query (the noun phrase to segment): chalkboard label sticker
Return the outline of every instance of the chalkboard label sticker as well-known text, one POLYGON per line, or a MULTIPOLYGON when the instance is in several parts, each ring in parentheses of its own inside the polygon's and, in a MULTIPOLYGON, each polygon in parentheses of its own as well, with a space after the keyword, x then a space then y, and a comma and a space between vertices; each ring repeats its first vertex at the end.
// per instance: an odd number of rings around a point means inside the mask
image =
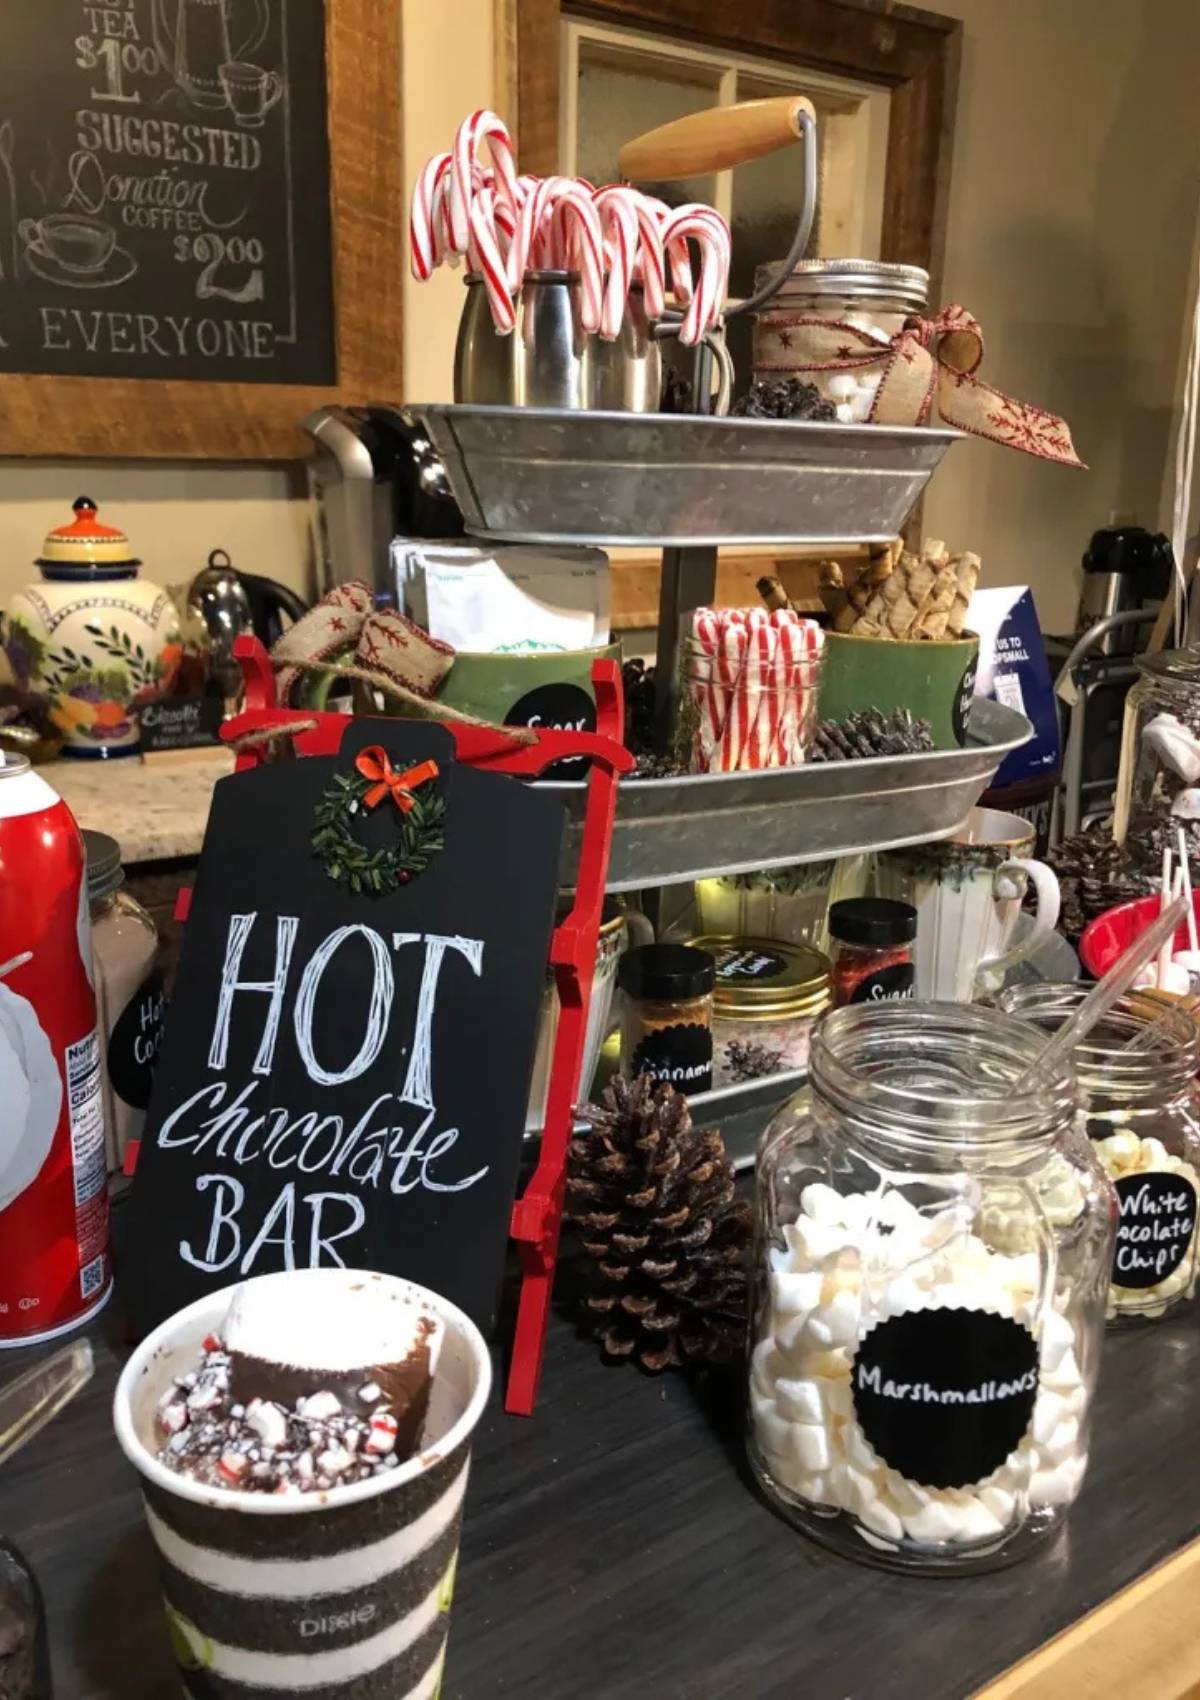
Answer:
POLYGON ((965 747, 967 740, 967 729, 971 706, 974 699, 976 675, 976 659, 972 658, 965 669, 957 691, 952 710, 952 729, 957 744, 961 747, 965 747))
POLYGON ((687 1096, 711 1090, 713 1046, 711 1029, 703 1025, 690 1023, 667 1026, 646 1033, 635 1049, 632 1061, 632 1074, 650 1073, 657 1081, 668 1083, 687 1096))
POLYGON ((888 966, 865 976, 857 983, 848 1002, 853 1003, 876 1003, 884 1001, 911 1000, 914 995, 915 971, 912 963, 902 963, 888 966))
POLYGON ((983 1481, 1004 1463, 1029 1429, 1038 1392, 1038 1357, 1035 1339, 1024 1325, 982 1309, 928 1308, 895 1316, 877 1324, 861 1340, 852 1363, 851 1389, 856 1417, 865 1437, 881 1460, 911 1481, 929 1488, 967 1487, 983 1481))
MULTIPOLYGON (((504 725, 528 727, 536 731, 596 732, 596 704, 588 691, 573 683, 560 681, 539 686, 524 695, 513 704, 504 718, 504 725)), ((565 782, 585 779, 590 769, 590 757, 571 757, 553 764, 539 777, 543 779, 565 782)))
POLYGON ((1197 1194, 1190 1182, 1175 1173, 1147 1172, 1120 1178, 1115 1183, 1119 1209, 1119 1220, 1113 1259, 1113 1283, 1123 1288, 1144 1289, 1159 1284, 1177 1271, 1187 1256, 1192 1255, 1197 1213, 1197 1194))
POLYGON ((110 1081, 115 1092, 125 1103, 136 1109, 145 1109, 149 1103, 157 1058, 161 1045, 166 1001, 161 973, 155 970, 142 984, 115 1022, 110 1036, 106 1058, 110 1081))
POLYGON ((717 952, 715 972, 717 979, 729 984, 755 983, 772 980, 787 970, 787 963, 781 955, 772 951, 725 947, 717 952))
POLYGON ((220 743, 220 730, 223 719, 223 702, 219 698, 207 696, 165 696, 145 703, 137 710, 142 753, 213 746, 220 743))

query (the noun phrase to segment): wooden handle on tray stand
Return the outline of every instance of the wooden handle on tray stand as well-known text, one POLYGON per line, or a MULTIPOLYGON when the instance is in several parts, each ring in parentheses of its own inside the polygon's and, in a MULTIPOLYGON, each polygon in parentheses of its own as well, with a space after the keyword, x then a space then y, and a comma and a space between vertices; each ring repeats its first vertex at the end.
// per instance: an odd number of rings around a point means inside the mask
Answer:
POLYGON ((623 145, 618 160, 620 177, 629 181, 669 180, 710 173, 738 165, 794 143, 801 134, 803 116, 815 123, 815 112, 807 97, 799 95, 775 97, 702 110, 661 126, 623 145))

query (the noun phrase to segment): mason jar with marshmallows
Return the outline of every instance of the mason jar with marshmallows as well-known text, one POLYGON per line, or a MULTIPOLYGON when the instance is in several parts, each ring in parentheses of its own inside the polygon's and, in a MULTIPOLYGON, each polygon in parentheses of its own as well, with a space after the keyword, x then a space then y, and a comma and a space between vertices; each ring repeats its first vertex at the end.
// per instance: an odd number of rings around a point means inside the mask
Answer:
POLYGON ((1043 1078, 1033 1071, 1046 1040, 1022 1021, 976 1005, 901 1003, 847 1006, 828 1015, 813 1036, 809 1087, 782 1110, 764 1136, 757 1165, 754 1301, 749 1369, 748 1442, 752 1466, 770 1502, 806 1533, 849 1556, 900 1570, 950 1574, 994 1567, 1024 1556, 1061 1527, 1087 1469, 1089 1415, 1099 1359, 1115 1214, 1110 1183, 1074 1119, 1075 1084, 1069 1063, 1043 1078), (1008 1249, 1019 1227, 1021 1251, 1008 1249))
MULTIPOLYGON (((850 258, 800 260, 785 284, 756 317, 753 336, 753 374, 755 381, 794 374, 815 385, 825 399, 834 405, 839 423, 867 423, 884 368, 882 359, 841 370, 805 369, 797 345, 802 320, 815 318, 847 325, 864 334, 850 345, 853 356, 870 355, 874 343, 882 355, 910 316, 925 313, 928 297, 929 273, 920 267, 850 258)), ((758 267, 755 279, 756 290, 764 284, 777 266, 758 267)))

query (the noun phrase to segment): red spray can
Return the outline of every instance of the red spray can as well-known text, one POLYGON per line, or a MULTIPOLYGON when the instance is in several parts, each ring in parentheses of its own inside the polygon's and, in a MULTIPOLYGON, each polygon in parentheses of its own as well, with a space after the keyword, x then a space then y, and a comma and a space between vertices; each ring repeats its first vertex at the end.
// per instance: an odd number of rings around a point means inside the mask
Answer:
POLYGON ((111 1287, 107 1182, 98 1039, 84 851, 80 833, 67 806, 23 756, 0 756, 0 1347, 24 1345, 59 1335, 82 1323, 107 1301, 111 1287))

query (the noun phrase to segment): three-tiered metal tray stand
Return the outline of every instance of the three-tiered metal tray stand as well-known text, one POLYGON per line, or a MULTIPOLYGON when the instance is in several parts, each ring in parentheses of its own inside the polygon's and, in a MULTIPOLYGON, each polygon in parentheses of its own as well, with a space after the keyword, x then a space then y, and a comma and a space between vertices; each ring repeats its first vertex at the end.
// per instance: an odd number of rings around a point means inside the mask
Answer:
MULTIPOLYGON (((469 532, 483 540, 568 545, 655 547, 662 551, 656 676, 664 746, 677 699, 679 634, 691 611, 713 600, 718 545, 841 546, 891 540, 898 534, 937 464, 960 433, 945 428, 832 425, 725 418, 448 405, 415 407, 444 463, 469 532)), ((625 779, 620 786, 606 884, 609 893, 642 891, 940 839, 958 830, 1005 756, 1033 732, 1023 714, 978 697, 971 706, 964 748, 876 759, 662 779, 625 779)), ((750 1163, 761 1129, 804 1077, 791 1071, 693 1097, 694 1120, 721 1126, 736 1163, 750 1163)), ((586 803, 585 783, 547 783, 566 805, 569 823, 564 888, 574 884, 586 803)))

